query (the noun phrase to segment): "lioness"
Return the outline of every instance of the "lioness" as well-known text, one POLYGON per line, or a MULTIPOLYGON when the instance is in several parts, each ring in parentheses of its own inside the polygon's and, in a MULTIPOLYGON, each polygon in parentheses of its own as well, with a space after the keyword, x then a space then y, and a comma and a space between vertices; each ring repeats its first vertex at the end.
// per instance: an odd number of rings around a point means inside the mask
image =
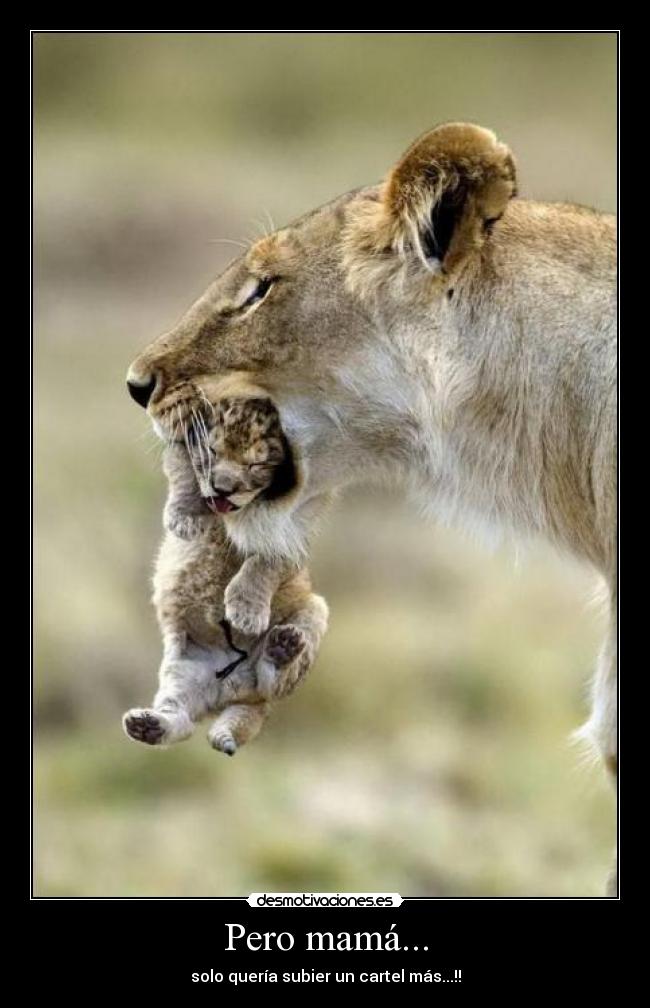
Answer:
POLYGON ((132 364, 127 377, 131 395, 146 408, 163 437, 171 421, 168 402, 203 375, 223 376, 224 384, 248 376, 277 402, 284 430, 295 449, 298 479, 293 491, 268 505, 254 503, 242 513, 225 516, 229 536, 244 552, 296 558, 305 553, 316 518, 336 488, 364 479, 392 480, 424 501, 433 515, 543 535, 590 562, 605 579, 610 601, 610 626, 594 679, 592 712, 582 733, 593 740, 612 776, 617 769, 616 581, 616 262, 614 218, 583 207, 517 199, 514 157, 492 132, 473 124, 443 124, 415 141, 381 184, 350 192, 253 245, 226 269, 171 332, 154 341, 132 364))

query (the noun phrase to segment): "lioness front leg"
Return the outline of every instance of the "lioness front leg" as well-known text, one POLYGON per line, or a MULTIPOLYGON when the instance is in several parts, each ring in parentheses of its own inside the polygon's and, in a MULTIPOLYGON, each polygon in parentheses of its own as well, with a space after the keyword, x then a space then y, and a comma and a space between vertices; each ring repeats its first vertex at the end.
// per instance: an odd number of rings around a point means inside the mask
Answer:
MULTIPOLYGON (((616 602, 615 596, 611 603, 610 628, 608 636, 599 657, 593 689, 592 711, 590 721, 590 730, 598 748, 615 791, 617 787, 618 769, 617 709, 618 689, 616 602)), ((613 859, 606 883, 606 896, 616 897, 618 893, 617 853, 615 849, 613 859)))
POLYGON ((232 626, 242 632, 255 636, 261 635, 269 626, 272 599, 283 577, 286 577, 286 569, 281 565, 273 563, 259 556, 255 555, 247 558, 228 585, 224 593, 225 613, 226 618, 232 626))

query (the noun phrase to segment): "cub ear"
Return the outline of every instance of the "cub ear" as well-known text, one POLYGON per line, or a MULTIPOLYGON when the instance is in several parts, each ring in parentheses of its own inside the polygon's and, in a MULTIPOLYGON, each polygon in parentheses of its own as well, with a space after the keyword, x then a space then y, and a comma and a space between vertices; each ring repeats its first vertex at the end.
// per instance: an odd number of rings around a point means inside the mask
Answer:
POLYGON ((425 267, 432 273, 447 273, 471 251, 481 247, 494 223, 503 213, 508 202, 516 193, 516 176, 514 160, 508 148, 499 142, 491 131, 471 124, 452 123, 442 125, 423 135, 413 143, 387 178, 383 193, 384 209, 391 221, 391 228, 397 247, 403 250, 410 241, 425 267))

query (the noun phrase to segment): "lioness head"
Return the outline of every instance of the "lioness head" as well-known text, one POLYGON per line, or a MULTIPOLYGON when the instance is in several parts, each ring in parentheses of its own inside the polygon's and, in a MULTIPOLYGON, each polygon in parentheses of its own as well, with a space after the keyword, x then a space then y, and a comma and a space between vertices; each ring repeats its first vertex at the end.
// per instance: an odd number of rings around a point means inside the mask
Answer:
POLYGON ((404 306, 408 305, 409 324, 439 325, 438 316, 446 311, 448 291, 486 243, 515 190, 512 155, 489 130, 466 124, 447 124, 427 133, 411 146, 382 184, 348 193, 260 241, 230 265, 171 331, 154 341, 131 365, 127 379, 132 397, 147 409, 159 434, 168 437, 178 403, 184 409, 197 399, 204 381, 235 376, 260 387, 278 403, 284 427, 296 453, 305 492, 313 495, 383 465, 388 455, 397 460, 414 423, 411 404, 392 378, 403 334, 404 306), (392 406, 393 422, 386 423, 386 401, 392 406))
MULTIPOLYGON (((274 503, 272 522, 257 502, 228 522, 229 533, 242 549, 297 554, 319 501, 347 482, 380 478, 426 488, 428 503, 437 498, 438 512, 452 514, 462 496, 476 513, 541 528, 550 499, 565 500, 559 488, 543 488, 544 458, 531 479, 530 445, 542 444, 540 425, 556 423, 543 417, 550 404, 565 401, 547 393, 554 374, 572 373, 571 339, 588 340, 612 314, 614 231, 611 219, 582 208, 517 200, 513 157, 488 129, 459 123, 440 126, 416 140, 381 183, 346 194, 260 241, 227 268, 171 331, 153 342, 132 364, 127 378, 131 396, 147 410, 160 436, 168 437, 178 411, 194 408, 211 385, 210 395, 226 395, 250 385, 275 402, 294 455, 298 491, 274 503)), ((609 373, 602 362, 575 384, 569 409, 590 407, 600 394, 593 386, 609 373)))
POLYGON ((197 376, 242 371, 263 379, 264 386, 300 391, 320 383, 337 383, 336 369, 353 359, 364 342, 375 340, 380 321, 375 310, 380 288, 389 286, 393 301, 412 300, 413 290, 442 298, 450 280, 466 258, 487 242, 492 224, 499 219, 515 190, 513 161, 509 152, 488 130, 472 125, 448 124, 427 133, 413 144, 382 184, 346 194, 258 242, 247 253, 237 258, 183 317, 175 329, 153 342, 132 364, 127 377, 132 396, 159 419, 184 382, 197 376))

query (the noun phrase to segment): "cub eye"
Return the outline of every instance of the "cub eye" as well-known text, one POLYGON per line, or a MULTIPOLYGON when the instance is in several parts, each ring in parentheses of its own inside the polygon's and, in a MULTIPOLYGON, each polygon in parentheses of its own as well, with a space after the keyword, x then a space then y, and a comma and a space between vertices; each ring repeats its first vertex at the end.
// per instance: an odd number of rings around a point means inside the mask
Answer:
POLYGON ((274 278, 264 278, 258 282, 256 287, 249 297, 245 300, 241 306, 241 308, 246 308, 258 302, 264 298, 270 289, 274 282, 274 278))

